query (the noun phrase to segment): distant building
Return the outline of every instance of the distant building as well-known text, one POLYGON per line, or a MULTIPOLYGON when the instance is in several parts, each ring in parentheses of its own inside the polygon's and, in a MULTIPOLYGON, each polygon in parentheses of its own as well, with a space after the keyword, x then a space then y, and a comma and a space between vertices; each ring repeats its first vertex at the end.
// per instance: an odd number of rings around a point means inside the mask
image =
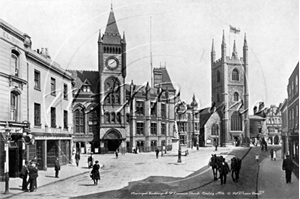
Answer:
POLYGON ((280 107, 281 115, 281 121, 282 121, 281 125, 281 129, 282 147, 282 157, 284 157, 284 155, 289 153, 289 149, 288 134, 288 113, 287 108, 288 110, 288 102, 286 98, 283 103, 282 103, 280 107))
POLYGON ((288 109, 287 107, 288 115, 288 127, 289 153, 291 156, 295 164, 295 173, 298 177, 299 173, 299 62, 298 62, 294 70, 289 78, 288 83, 287 89, 288 95, 288 109))
POLYGON ((221 47, 221 58, 216 61, 216 55, 214 47, 214 43, 212 43, 211 60, 212 96, 212 103, 215 104, 215 107, 221 118, 219 141, 220 145, 224 146, 238 140, 239 142, 249 144, 250 138, 249 130, 248 105, 248 87, 247 82, 249 82, 248 69, 249 60, 248 59, 248 47, 245 34, 243 49, 243 57, 239 57, 236 48, 236 44, 234 40, 233 52, 231 57, 226 55, 226 45, 224 31, 221 47))
POLYGON ((270 108, 266 109, 268 110, 266 116, 266 123, 268 134, 268 144, 275 145, 273 144, 277 145, 280 144, 281 138, 281 128, 282 122, 281 113, 279 108, 281 105, 278 106, 278 107, 275 105, 271 105, 270 108))

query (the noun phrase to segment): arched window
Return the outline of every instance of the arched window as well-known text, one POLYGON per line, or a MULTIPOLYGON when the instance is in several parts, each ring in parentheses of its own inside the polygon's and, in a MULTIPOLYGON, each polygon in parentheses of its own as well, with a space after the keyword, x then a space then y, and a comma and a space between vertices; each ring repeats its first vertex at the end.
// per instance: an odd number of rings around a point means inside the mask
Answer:
POLYGON ((219 134, 218 131, 218 124, 214 123, 212 126, 211 135, 218 135, 219 134))
POLYGON ((240 114, 236 111, 234 112, 233 113, 231 117, 231 130, 234 131, 241 131, 242 129, 242 118, 240 114))
POLYGON ((120 103, 120 84, 118 80, 119 79, 113 78, 108 78, 105 83, 105 92, 106 98, 105 103, 108 105, 113 105, 111 104, 119 105, 120 103))
POLYGON ((19 93, 18 93, 14 91, 12 91, 11 94, 11 102, 10 106, 11 114, 11 120, 16 121, 18 121, 19 107, 19 93))
POLYGON ((121 119, 121 113, 119 111, 117 114, 117 123, 121 123, 122 122, 121 119))
POLYGON ((239 95, 236 91, 234 94, 234 101, 238 101, 239 99, 239 95))
POLYGON ((116 122, 115 117, 115 112, 112 112, 111 115, 111 120, 114 124, 116 122))
POLYGON ((105 123, 110 123, 110 115, 107 111, 105 114, 105 123))
POLYGON ((75 115, 74 113, 75 120, 74 118, 75 124, 75 132, 78 133, 84 133, 85 129, 85 115, 84 110, 83 108, 79 108, 75 110, 75 115))
POLYGON ((234 69, 232 72, 232 80, 235 81, 239 81, 239 73, 237 69, 234 69))
POLYGON ((19 53, 17 51, 13 50, 12 49, 11 56, 11 75, 18 76, 19 72, 19 53))
POLYGON ((217 71, 217 82, 220 82, 220 73, 221 72, 217 71))

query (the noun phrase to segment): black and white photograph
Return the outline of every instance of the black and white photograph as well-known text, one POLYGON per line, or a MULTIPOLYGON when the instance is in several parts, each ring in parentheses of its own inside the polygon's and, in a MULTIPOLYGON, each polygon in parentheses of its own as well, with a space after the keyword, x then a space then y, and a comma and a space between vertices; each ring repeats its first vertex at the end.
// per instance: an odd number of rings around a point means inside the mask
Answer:
POLYGON ((187 199, 200 198, 208 199, 221 198, 273 199, 278 198, 299 199, 299 0, 44 0, 0 0, 0 198, 25 199, 61 199, 134 198, 138 199, 183 198, 187 199))

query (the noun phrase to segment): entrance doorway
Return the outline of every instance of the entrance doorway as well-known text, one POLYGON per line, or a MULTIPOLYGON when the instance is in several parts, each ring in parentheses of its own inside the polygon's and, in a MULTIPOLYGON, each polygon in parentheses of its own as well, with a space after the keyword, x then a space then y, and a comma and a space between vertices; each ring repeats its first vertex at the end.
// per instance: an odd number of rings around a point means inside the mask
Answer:
POLYGON ((122 136, 120 132, 114 129, 109 131, 108 131, 103 138, 104 142, 104 146, 106 154, 107 153, 113 153, 120 147, 122 140, 122 136))

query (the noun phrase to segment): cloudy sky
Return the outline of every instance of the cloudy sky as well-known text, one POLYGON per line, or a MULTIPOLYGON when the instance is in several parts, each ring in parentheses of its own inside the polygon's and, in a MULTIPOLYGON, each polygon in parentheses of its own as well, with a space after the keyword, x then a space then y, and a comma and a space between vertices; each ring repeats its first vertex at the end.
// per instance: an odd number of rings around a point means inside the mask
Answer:
POLYGON ((150 22, 151 20, 153 66, 158 67, 165 64, 173 82, 181 87, 181 98, 191 103, 193 92, 202 107, 209 105, 211 100, 211 69, 210 56, 212 41, 214 39, 217 60, 221 55, 221 43, 223 29, 225 33, 227 48, 227 56, 231 55, 234 40, 236 40, 238 55, 242 57, 243 37, 246 32, 249 50, 249 75, 248 79, 250 94, 250 110, 257 101, 264 101, 267 106, 273 104, 277 105, 287 97, 287 85, 289 77, 299 60, 299 0, 192 0, 188 1, 180 0, 88 0, 0 0, 1 11, 0 18, 4 20, 21 31, 30 35, 33 43, 33 49, 48 48, 52 58, 64 68, 82 70, 97 70, 97 41, 100 28, 103 34, 112 4, 120 33, 125 32, 127 44, 127 75, 126 82, 133 80, 135 84, 142 84, 150 79, 150 22), (235 35, 229 32, 229 25, 240 28, 241 33, 235 35))

